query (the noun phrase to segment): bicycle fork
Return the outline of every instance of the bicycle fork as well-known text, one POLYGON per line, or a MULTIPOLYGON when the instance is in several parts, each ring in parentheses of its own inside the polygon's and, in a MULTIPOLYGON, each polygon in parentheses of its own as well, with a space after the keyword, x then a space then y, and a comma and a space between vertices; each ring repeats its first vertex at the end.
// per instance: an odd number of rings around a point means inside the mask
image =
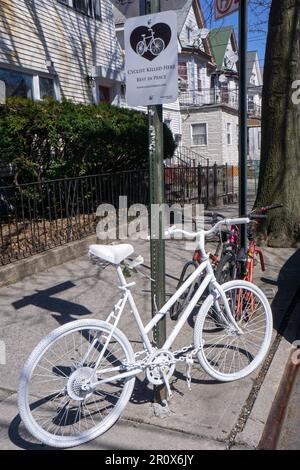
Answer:
POLYGON ((225 321, 227 327, 231 329, 233 328, 238 336, 245 334, 243 332, 237 323, 233 312, 232 311, 225 293, 220 286, 215 280, 213 284, 212 294, 215 298, 214 305, 217 312, 218 317, 225 321), (221 299, 224 305, 225 315, 223 313, 219 303, 218 298, 222 298, 221 299))

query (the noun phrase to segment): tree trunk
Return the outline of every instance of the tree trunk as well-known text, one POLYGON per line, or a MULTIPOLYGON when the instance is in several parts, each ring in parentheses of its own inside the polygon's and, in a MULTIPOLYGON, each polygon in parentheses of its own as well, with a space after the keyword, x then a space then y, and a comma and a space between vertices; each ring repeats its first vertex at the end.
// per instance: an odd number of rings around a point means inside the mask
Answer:
POLYGON ((300 80, 300 0, 273 0, 270 13, 269 26, 265 62, 262 113, 262 148, 258 192, 255 207, 261 207, 276 202, 282 203, 284 207, 270 212, 263 233, 265 239, 270 246, 294 246, 300 239, 300 99, 296 100, 295 81, 300 80))

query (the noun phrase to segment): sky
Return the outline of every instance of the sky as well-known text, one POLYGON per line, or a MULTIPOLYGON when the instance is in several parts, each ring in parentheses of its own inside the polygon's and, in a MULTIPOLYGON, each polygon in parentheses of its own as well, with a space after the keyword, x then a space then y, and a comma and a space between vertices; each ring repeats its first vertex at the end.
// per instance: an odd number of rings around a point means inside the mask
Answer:
MULTIPOLYGON (((265 49, 266 45, 269 8, 267 7, 255 7, 254 2, 250 1, 248 18, 249 22, 248 49, 250 51, 257 50, 258 52, 260 62, 260 66, 263 67, 264 63, 265 49)), ((213 28, 232 25, 235 27, 237 38, 238 40, 238 12, 232 14, 219 21, 215 21, 210 11, 212 2, 212 0, 201 0, 201 5, 207 20, 207 28, 213 28)))

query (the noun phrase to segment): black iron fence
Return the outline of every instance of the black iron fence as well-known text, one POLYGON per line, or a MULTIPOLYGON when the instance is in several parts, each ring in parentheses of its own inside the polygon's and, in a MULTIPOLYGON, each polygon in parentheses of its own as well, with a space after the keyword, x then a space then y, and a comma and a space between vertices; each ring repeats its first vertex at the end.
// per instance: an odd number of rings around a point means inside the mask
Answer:
MULTIPOLYGON (((120 196, 127 196, 127 208, 136 202, 147 206, 149 202, 149 175, 147 170, 140 170, 96 175, 70 179, 64 179, 12 186, 0 186, 0 264, 4 265, 12 262, 85 237, 95 233, 98 218, 96 213, 98 206, 105 203, 112 205, 115 209, 119 208, 120 196)), ((235 178, 233 168, 228 166, 206 166, 165 168, 165 195, 167 204, 177 203, 181 204, 197 202, 207 205, 217 204, 219 198, 227 194, 231 194, 235 192, 234 182, 235 178)))
POLYGON ((165 193, 166 203, 170 205, 177 203, 181 204, 196 203, 203 204, 206 206, 217 206, 221 198, 229 195, 233 195, 236 193, 238 173, 237 172, 237 167, 226 165, 221 166, 215 165, 212 166, 208 165, 199 165, 196 167, 186 167, 178 165, 177 167, 165 168, 165 193))

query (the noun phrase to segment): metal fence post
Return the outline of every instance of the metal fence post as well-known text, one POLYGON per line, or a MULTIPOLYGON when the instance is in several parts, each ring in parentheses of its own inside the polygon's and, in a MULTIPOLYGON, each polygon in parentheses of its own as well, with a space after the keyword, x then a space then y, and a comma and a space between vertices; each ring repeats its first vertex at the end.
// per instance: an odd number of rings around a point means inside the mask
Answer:
POLYGON ((201 204, 202 202, 202 168, 200 164, 199 164, 197 168, 197 182, 198 200, 198 204, 201 204))
POLYGON ((208 206, 209 204, 209 175, 210 171, 209 166, 209 159, 207 159, 206 177, 206 198, 205 205, 208 206))
POLYGON ((225 167, 225 191, 227 197, 228 195, 228 188, 229 190, 228 183, 228 165, 226 162, 225 167))
POLYGON ((213 167, 213 177, 214 195, 214 206, 217 206, 218 204, 218 173, 217 164, 215 163, 213 167))

